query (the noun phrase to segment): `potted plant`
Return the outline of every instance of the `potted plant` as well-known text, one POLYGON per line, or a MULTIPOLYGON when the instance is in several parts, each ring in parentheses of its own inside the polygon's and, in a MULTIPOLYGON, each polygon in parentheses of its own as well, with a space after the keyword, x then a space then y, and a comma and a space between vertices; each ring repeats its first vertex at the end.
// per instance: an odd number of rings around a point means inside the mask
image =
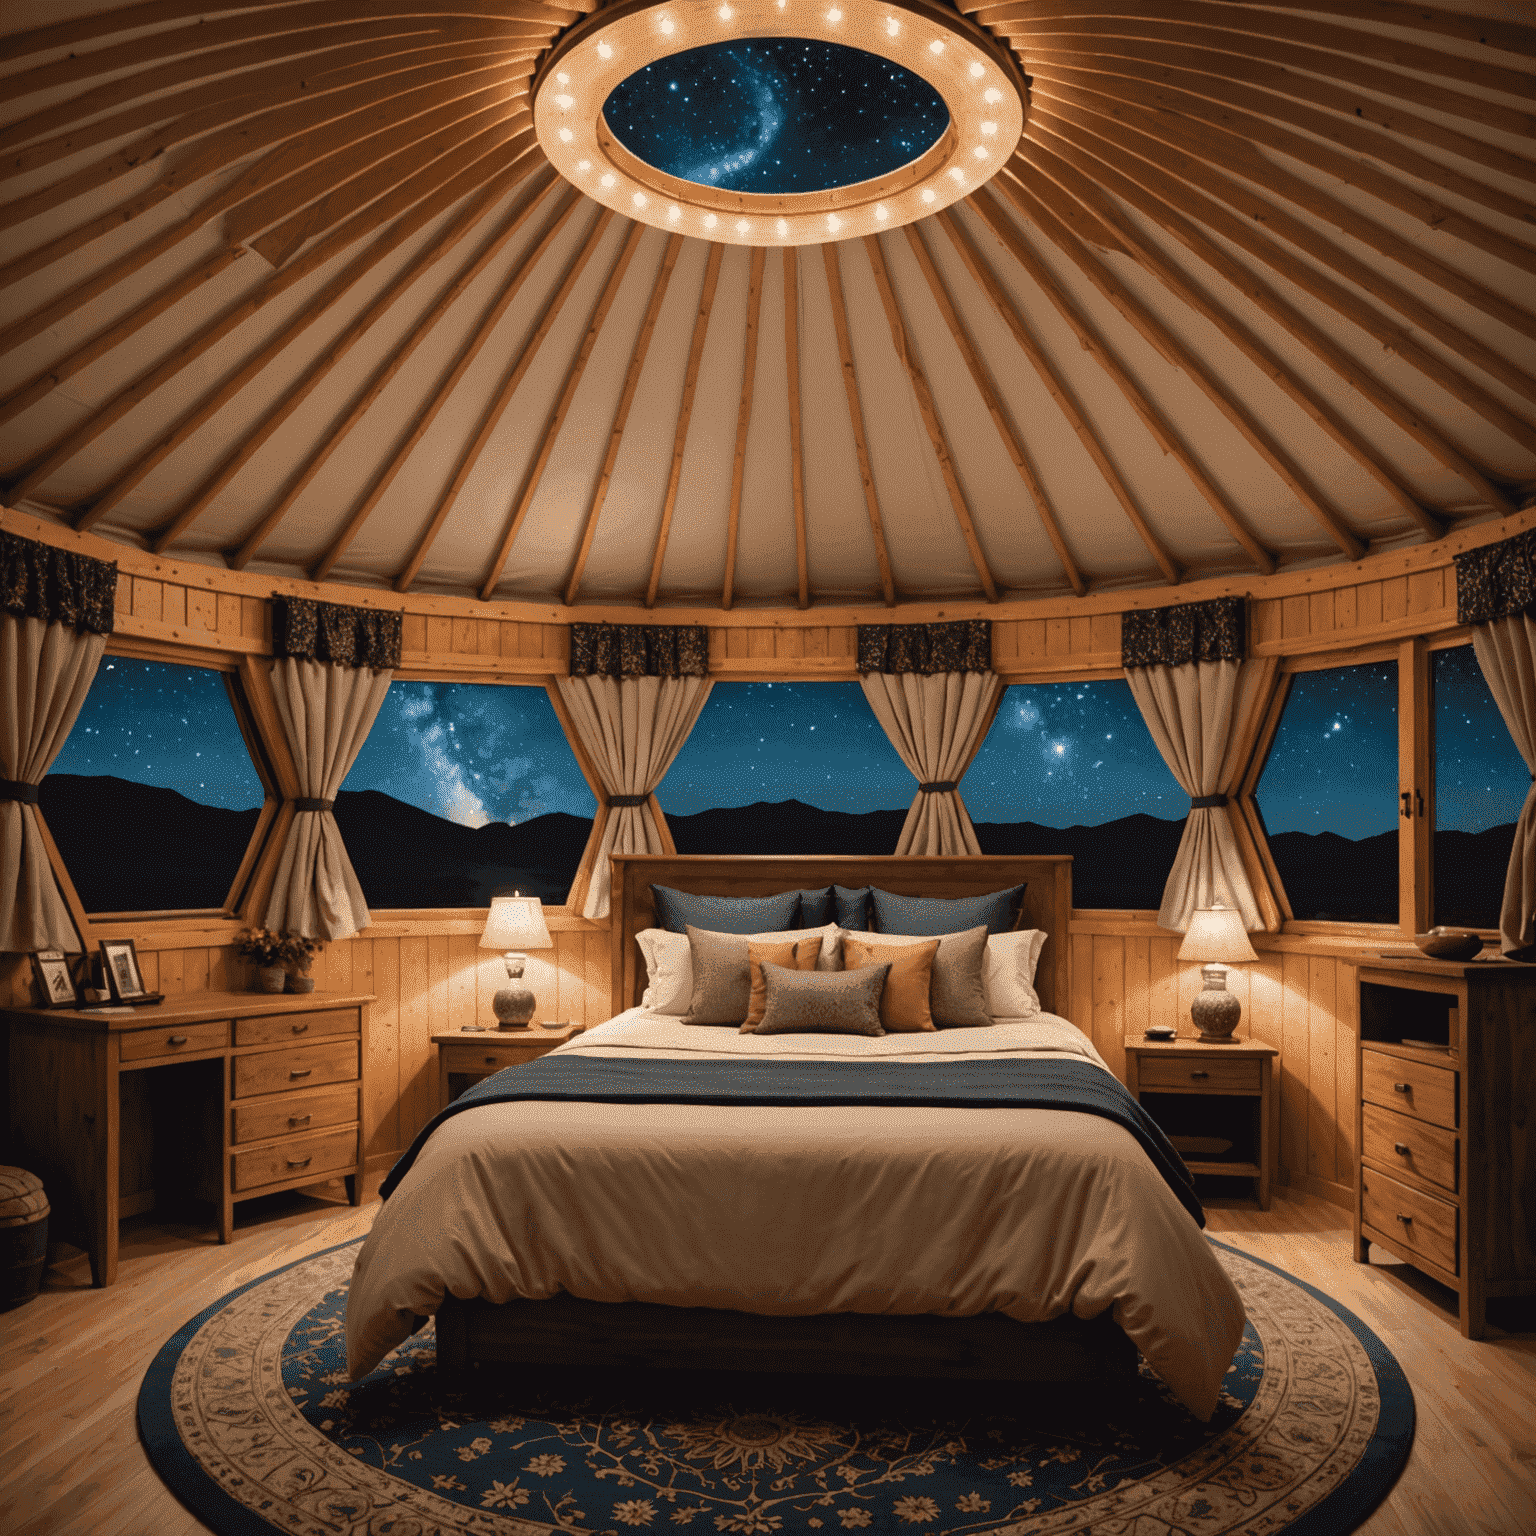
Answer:
POLYGON ((307 974, 313 957, 322 946, 322 941, 296 934, 283 934, 285 949, 282 962, 286 973, 286 990, 290 993, 306 993, 314 990, 314 979, 307 974))
MULTIPOLYGON (((307 970, 310 959, 319 947, 319 942, 296 934, 275 932, 264 928, 243 930, 234 941, 236 952, 254 966, 254 990, 273 993, 283 992, 290 979, 290 972, 307 970)), ((308 986, 291 986, 288 990, 307 991, 313 988, 313 981, 305 976, 308 986)))

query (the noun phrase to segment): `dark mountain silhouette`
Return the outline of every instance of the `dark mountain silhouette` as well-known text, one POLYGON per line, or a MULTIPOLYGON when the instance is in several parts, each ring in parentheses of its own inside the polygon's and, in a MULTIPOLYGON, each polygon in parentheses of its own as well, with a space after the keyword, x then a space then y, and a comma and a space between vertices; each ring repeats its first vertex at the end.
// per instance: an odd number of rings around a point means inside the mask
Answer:
POLYGON ((1506 824, 1475 833, 1436 831, 1434 849, 1434 922, 1459 927, 1497 928, 1504 881, 1514 839, 1514 824, 1506 824))

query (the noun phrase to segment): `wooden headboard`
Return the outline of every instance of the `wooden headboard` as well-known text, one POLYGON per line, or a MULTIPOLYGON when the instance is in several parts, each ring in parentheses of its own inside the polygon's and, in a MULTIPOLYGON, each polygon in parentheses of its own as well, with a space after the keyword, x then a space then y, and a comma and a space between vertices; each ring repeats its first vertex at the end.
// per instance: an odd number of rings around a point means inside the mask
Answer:
POLYGON ((1063 1014, 1071 999, 1069 923, 1072 905, 1072 856, 921 856, 637 855, 612 856, 612 1004, 615 1014, 638 1004, 646 984, 644 962, 633 936, 656 923, 650 887, 654 884, 697 894, 748 896, 837 885, 857 889, 870 884, 900 894, 953 898, 981 894, 1027 882, 1020 927, 1042 929, 1048 936, 1034 981, 1044 1011, 1063 1014))

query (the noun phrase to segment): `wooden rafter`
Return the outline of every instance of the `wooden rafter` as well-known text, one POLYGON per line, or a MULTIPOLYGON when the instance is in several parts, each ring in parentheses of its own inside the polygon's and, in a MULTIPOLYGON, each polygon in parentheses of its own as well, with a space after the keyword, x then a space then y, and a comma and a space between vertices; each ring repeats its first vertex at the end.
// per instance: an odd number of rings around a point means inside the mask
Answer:
POLYGON ((655 606, 665 557, 669 540, 699 373, 725 247, 721 243, 710 242, 703 283, 696 313, 675 430, 669 473, 644 601, 647 607, 655 606))
POLYGON ((662 261, 632 353, 620 398, 608 436, 607 447, 597 483, 583 523, 581 535, 564 591, 564 601, 568 607, 575 604, 612 478, 614 469, 657 323, 682 246, 683 236, 674 233, 668 238, 662 261))
POLYGON ((863 409, 856 373, 841 277, 837 243, 827 243, 822 248, 843 379, 860 477, 886 605, 895 605, 896 592, 865 430, 863 409))
MULTIPOLYGON (((580 346, 567 371, 562 391, 539 437, 539 451, 526 474, 513 508, 502 540, 490 566, 481 591, 488 596, 499 583, 514 544, 536 496, 551 455, 571 407, 606 318, 613 305, 646 226, 633 222, 592 312, 580 346)), ((596 244, 597 232, 588 241, 588 250, 596 244)))
POLYGON ((729 611, 734 601, 734 579, 738 552, 740 510, 744 479, 747 440, 754 392, 765 256, 764 247, 753 247, 749 275, 743 375, 740 389, 728 510, 728 519, 721 606, 729 611))
MULTIPOLYGON (((956 310, 949 291, 916 225, 907 225, 905 232, 934 299, 997 431, 1023 482, 1071 587, 1080 595, 1085 595, 1088 586, 1064 539, 1053 507, 1029 455, 1007 415, 990 372, 956 310)), ((947 210, 937 217, 969 266, 975 253, 947 210)))
POLYGON ((989 601, 999 601, 999 592, 974 527, 973 520, 962 490, 947 439, 938 416, 930 385, 907 336, 905 324, 885 263, 878 237, 868 236, 864 241, 887 320, 893 346, 907 374, 948 492, 952 507, 981 585, 989 601))
POLYGON ((809 588, 800 384, 798 262, 795 247, 785 246, 783 253, 783 270, 786 364, 789 417, 789 437, 791 464, 791 481, 797 576, 797 603, 802 609, 809 606, 809 588))

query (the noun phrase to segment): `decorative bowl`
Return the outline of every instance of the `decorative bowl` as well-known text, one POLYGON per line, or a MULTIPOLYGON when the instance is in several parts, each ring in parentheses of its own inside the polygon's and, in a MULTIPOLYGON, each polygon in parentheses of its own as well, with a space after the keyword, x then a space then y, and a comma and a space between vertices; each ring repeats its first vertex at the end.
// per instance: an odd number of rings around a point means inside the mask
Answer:
POLYGON ((1465 930, 1442 927, 1435 927, 1426 933, 1415 936, 1415 944, 1426 956, 1452 961, 1469 960, 1482 951, 1483 941, 1479 934, 1465 930))

